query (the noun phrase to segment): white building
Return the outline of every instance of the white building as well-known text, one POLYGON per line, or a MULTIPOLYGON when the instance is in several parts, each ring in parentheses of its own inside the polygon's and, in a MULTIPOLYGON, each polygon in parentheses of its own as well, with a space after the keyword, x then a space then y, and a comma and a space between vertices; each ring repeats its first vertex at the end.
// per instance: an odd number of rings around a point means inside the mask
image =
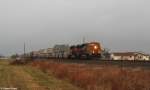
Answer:
POLYGON ((35 57, 39 57, 44 58, 53 57, 53 49, 52 48, 48 48, 46 49, 42 49, 38 51, 35 51, 31 52, 34 58, 35 57))
POLYGON ((143 60, 147 61, 150 60, 150 56, 146 54, 138 52, 116 52, 111 54, 111 59, 114 60, 143 60))
POLYGON ((70 48, 69 45, 55 45, 53 49, 54 57, 59 58, 67 58, 70 52, 70 48))

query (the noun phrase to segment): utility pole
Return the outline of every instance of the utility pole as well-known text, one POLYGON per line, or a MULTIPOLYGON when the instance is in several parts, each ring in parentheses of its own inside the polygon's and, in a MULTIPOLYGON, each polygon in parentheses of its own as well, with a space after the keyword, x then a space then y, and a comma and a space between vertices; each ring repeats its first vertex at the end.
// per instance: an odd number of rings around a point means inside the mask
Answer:
POLYGON ((85 37, 83 37, 83 43, 85 43, 85 37))
POLYGON ((24 57, 25 59, 26 47, 25 42, 24 44, 24 57))

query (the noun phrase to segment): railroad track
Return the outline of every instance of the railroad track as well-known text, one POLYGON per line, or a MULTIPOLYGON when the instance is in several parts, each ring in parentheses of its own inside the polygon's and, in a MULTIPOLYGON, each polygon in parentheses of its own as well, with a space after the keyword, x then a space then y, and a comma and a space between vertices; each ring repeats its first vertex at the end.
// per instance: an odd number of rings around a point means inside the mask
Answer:
POLYGON ((122 67, 139 67, 146 68, 150 69, 150 61, 135 61, 121 60, 116 60, 118 61, 112 60, 77 60, 63 59, 48 59, 51 61, 62 63, 69 63, 84 64, 88 64, 103 65, 116 65, 122 67))

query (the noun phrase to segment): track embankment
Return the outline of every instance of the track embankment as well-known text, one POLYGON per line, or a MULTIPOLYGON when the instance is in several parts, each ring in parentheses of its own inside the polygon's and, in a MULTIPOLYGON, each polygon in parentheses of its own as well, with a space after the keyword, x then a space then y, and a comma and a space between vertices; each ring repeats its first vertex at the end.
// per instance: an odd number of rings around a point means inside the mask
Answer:
MULTIPOLYGON (((62 63, 69 63, 73 64, 71 63, 80 64, 85 64, 100 65, 113 65, 121 67, 133 67, 134 68, 139 67, 143 68, 150 69, 150 61, 141 61, 143 60, 139 61, 135 61, 123 60, 102 60, 98 59, 88 60, 84 60, 70 59, 44 59, 47 61, 52 61, 62 63)), ((39 59, 41 60, 36 60, 38 61, 45 60, 43 59, 39 59)))

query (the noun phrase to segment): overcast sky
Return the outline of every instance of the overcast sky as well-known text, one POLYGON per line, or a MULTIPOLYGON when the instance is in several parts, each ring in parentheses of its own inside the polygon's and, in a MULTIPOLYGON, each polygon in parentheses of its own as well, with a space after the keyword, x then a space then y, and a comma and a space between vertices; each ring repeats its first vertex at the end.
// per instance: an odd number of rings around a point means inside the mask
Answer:
POLYGON ((9 55, 15 53, 23 53, 23 43, 26 42, 27 50, 28 51, 51 47, 56 44, 74 44, 81 43, 84 36, 87 42, 93 41, 97 41, 102 43, 103 47, 111 49, 113 51, 142 51, 150 53, 150 0, 0 0, 0 54, 9 55))

